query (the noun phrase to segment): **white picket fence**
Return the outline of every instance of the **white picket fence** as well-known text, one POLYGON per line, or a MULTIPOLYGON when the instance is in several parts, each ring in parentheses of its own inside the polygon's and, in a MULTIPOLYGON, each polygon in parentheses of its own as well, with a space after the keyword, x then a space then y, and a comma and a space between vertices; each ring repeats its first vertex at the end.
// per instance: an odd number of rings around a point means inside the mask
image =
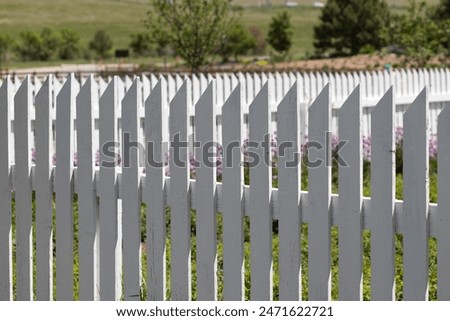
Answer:
MULTIPOLYGON (((303 116, 300 101, 303 86, 299 80, 289 87, 278 104, 273 105, 273 82, 269 80, 263 83, 248 107, 249 139, 261 143, 272 130, 271 114, 275 109, 278 141, 294 142, 293 148, 278 157, 278 188, 272 188, 271 167, 262 162, 250 169, 250 186, 244 185, 244 170, 242 166, 223 167, 222 182, 217 182, 215 169, 202 166, 196 167, 196 181, 190 179, 189 166, 179 167, 170 161, 170 178, 165 175, 165 168, 145 165, 145 174, 139 164, 138 149, 131 149, 129 166, 95 167, 95 154, 98 148, 94 136, 97 109, 100 146, 109 141, 120 141, 118 123, 120 117, 122 131, 130 133, 131 139, 155 142, 154 159, 162 162, 166 156, 161 144, 179 132, 181 141, 188 139, 190 109, 195 111, 195 137, 202 144, 217 139, 216 116, 220 108, 222 142, 224 146, 232 142, 242 144, 245 138, 244 121, 245 102, 243 86, 238 82, 221 107, 216 100, 216 79, 209 83, 193 107, 189 89, 190 80, 186 80, 168 104, 167 80, 163 78, 143 98, 142 81, 136 78, 122 97, 118 78, 113 78, 101 95, 92 77, 79 86, 73 75, 67 79, 55 99, 51 75, 42 85, 33 100, 31 78, 26 78, 15 92, 11 80, 5 80, 0 89, 0 300, 33 300, 70 300, 74 299, 73 196, 77 193, 78 206, 79 300, 140 300, 142 286, 145 282, 148 300, 166 300, 166 261, 170 261, 170 300, 191 300, 191 242, 190 209, 196 209, 196 290, 198 300, 213 300, 217 298, 217 213, 221 213, 223 220, 223 294, 225 300, 242 300, 244 296, 244 215, 250 218, 250 291, 252 300, 271 300, 273 287, 272 222, 278 219, 279 255, 279 300, 299 300, 301 292, 301 244, 302 223, 308 223, 308 300, 329 300, 331 288, 331 226, 339 228, 339 300, 360 300, 362 296, 362 229, 371 231, 371 299, 376 300, 392 300, 395 287, 395 233, 403 234, 403 299, 408 300, 426 300, 428 293, 428 247, 430 236, 438 240, 438 300, 450 300, 450 154, 450 108, 445 108, 434 121, 438 123, 439 203, 428 204, 428 141, 430 129, 429 93, 424 89, 401 116, 404 129, 403 155, 404 183, 403 202, 395 199, 395 172, 394 133, 398 115, 395 111, 393 90, 389 88, 371 111, 371 198, 362 197, 362 142, 364 109, 361 103, 363 87, 358 85, 339 108, 334 110, 331 104, 331 86, 326 84, 303 116), (300 151, 302 116, 308 118, 308 139, 329 146, 326 134, 332 130, 332 112, 336 113, 340 138, 349 142, 340 154, 349 166, 339 168, 339 194, 331 194, 331 168, 324 162, 318 167, 308 169, 309 191, 300 189, 301 167, 286 166, 295 153, 300 151), (141 203, 146 203, 146 243, 141 245, 141 203), (170 206, 170 256, 166 258, 166 206, 170 206), (56 167, 52 165, 53 143, 52 112, 56 115, 55 134, 56 167), (147 278, 142 280, 141 261, 144 254, 147 259, 147 278), (31 149, 35 139, 36 163, 31 162, 31 149), (53 295, 53 265, 56 269, 56 293, 53 295), (15 204, 15 226, 12 222, 12 196, 15 204), (34 137, 30 126, 34 112, 34 137), (14 117, 14 142, 10 134, 14 117), (79 161, 74 168, 74 151, 79 161), (143 118, 145 132, 140 131, 143 118), (37 250, 33 258, 33 243, 37 250), (53 194, 56 207, 53 211, 53 194), (56 215, 56 225, 51 224, 56 215)), ((331 149, 309 149, 310 159, 329 159, 331 149)), ((244 155, 224 149, 224 159, 231 157, 234 164, 241 164, 244 155)), ((258 146, 254 151, 262 159, 268 157, 264 149, 258 146)), ((188 151, 182 148, 179 158, 188 164, 188 151)), ((202 151, 198 148, 196 156, 200 160, 202 151)), ((108 160, 101 153, 100 160, 108 160)))
MULTIPOLYGON (((217 125, 217 139, 221 143, 221 125, 222 121, 221 108, 239 82, 243 90, 244 126, 245 132, 248 136, 248 120, 249 106, 266 81, 270 80, 273 84, 271 90, 271 128, 274 133, 277 127, 277 120, 276 107, 294 83, 299 83, 299 101, 301 116, 301 139, 304 143, 308 128, 307 110, 318 95, 325 84, 330 83, 330 103, 332 107, 332 132, 338 134, 338 109, 358 84, 360 85, 362 107, 363 137, 370 137, 371 133, 370 118, 371 110, 388 89, 393 86, 395 100, 396 122, 396 127, 403 127, 403 120, 402 115, 406 109, 414 100, 418 92, 425 87, 429 88, 430 129, 432 134, 437 134, 437 116, 442 109, 450 103, 450 69, 408 69, 404 70, 336 73, 279 73, 245 74, 241 73, 233 74, 204 74, 187 76, 177 75, 168 75, 164 76, 167 95, 167 104, 171 101, 186 79, 190 80, 187 85, 191 101, 189 109, 189 135, 194 135, 195 104, 210 82, 214 78, 217 125)), ((142 99, 148 96, 151 89, 155 87, 161 76, 151 74, 139 76, 142 82, 142 99)), ((119 100, 124 97, 125 92, 129 89, 133 82, 132 78, 126 76, 117 80, 119 100)), ((66 79, 53 77, 52 92, 54 102, 66 79)), ((99 95, 102 95, 112 78, 95 77, 99 95)), ((40 89, 45 80, 35 76, 31 80, 33 98, 40 89)), ((98 109, 94 109, 94 114, 96 127, 94 134, 96 144, 98 144, 98 123, 99 113, 98 109)), ((13 92, 20 87, 22 79, 15 77, 13 81, 13 92)), ((34 125, 35 115, 34 109, 30 117, 33 121, 31 127, 34 133, 34 125)), ((141 116, 141 137, 144 132, 144 118, 141 116)), ((121 122, 119 114, 118 136, 121 137, 121 122)), ((54 105, 51 112, 53 123, 56 116, 54 105)), ((78 79, 78 83, 84 83, 86 78, 78 79)), ((141 115, 145 114, 141 109, 141 115)))

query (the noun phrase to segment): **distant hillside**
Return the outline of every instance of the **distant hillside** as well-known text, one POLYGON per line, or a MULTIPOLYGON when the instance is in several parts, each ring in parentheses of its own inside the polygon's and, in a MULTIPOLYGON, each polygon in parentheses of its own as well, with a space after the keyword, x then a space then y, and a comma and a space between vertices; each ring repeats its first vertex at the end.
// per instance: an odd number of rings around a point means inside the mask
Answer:
MULTIPOLYGON (((130 35, 137 32, 146 31, 142 22, 149 7, 150 0, 0 0, 0 34, 8 34, 16 38, 25 30, 34 30, 39 31, 44 27, 49 27, 57 29, 68 28, 74 30, 80 34, 83 44, 86 45, 98 29, 104 29, 114 38, 114 48, 125 48, 129 46, 130 35)), ((291 2, 296 2, 300 5, 295 8, 289 8, 292 24, 295 30, 292 54, 294 59, 313 51, 312 43, 313 27, 317 22, 321 10, 313 7, 314 2, 320 2, 325 0, 287 0, 291 2)), ((285 9, 283 0, 270 0, 274 6, 270 7, 263 6, 268 0, 234 0, 234 4, 243 5, 241 20, 247 27, 256 26, 263 32, 267 31, 271 16, 278 11, 285 9)), ((392 5, 405 7, 409 0, 387 0, 392 5)), ((440 0, 427 0, 429 4, 434 4, 440 0)))

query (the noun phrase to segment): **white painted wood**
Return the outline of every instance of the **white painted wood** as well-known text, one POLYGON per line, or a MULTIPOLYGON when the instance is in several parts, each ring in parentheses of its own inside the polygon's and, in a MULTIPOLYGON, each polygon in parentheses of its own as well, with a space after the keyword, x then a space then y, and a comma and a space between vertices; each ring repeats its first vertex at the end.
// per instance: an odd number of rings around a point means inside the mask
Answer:
POLYGON ((170 117, 169 122, 171 147, 170 152, 171 156, 170 165, 171 186, 169 198, 169 203, 171 207, 171 300, 189 300, 191 297, 191 268, 190 233, 191 229, 190 224, 189 179, 189 157, 187 148, 178 148, 179 162, 176 162, 175 157, 176 147, 174 143, 177 136, 179 142, 187 142, 188 117, 187 111, 191 102, 189 89, 187 80, 177 93, 170 104, 170 117))
POLYGON ((53 86, 52 76, 50 75, 43 84, 35 99, 36 107, 36 127, 35 131, 36 141, 36 296, 37 300, 53 300, 53 242, 52 238, 53 234, 53 224, 52 219, 53 215, 52 204, 53 199, 52 182, 52 167, 53 145, 51 111, 53 98, 52 94, 53 86))
POLYGON ((450 300, 450 248, 448 245, 450 241, 450 236, 448 232, 450 227, 450 218, 449 214, 450 204, 450 198, 447 196, 450 189, 450 141, 448 138, 450 134, 450 107, 446 107, 439 115, 438 124, 438 150, 439 148, 438 159, 438 219, 437 254, 437 276, 438 274, 437 282, 438 300, 450 300))
POLYGON ((30 113, 32 106, 32 96, 30 78, 26 77, 22 83, 15 96, 14 104, 15 118, 14 124, 15 146, 15 181, 16 225, 16 274, 17 300, 21 301, 26 300, 33 300, 33 287, 32 238, 32 211, 31 178, 31 148, 30 143, 32 139, 30 127, 31 124, 30 113))
POLYGON ((270 108, 269 103, 271 100, 270 94, 273 83, 269 80, 255 97, 249 108, 249 134, 250 141, 257 143, 257 147, 249 148, 249 152, 253 151, 255 155, 253 165, 250 163, 250 194, 249 205, 250 227, 251 231, 250 235, 251 295, 251 300, 267 301, 272 299, 272 215, 270 206, 272 173, 271 172, 270 131, 270 108), (262 146, 265 141, 266 149, 262 146))
MULTIPOLYGON (((117 300, 121 298, 122 294, 121 268, 122 264, 121 256, 122 250, 122 244, 118 226, 121 222, 118 219, 117 188, 117 169, 115 165, 115 159, 104 153, 103 148, 107 147, 106 143, 111 142, 118 142, 118 123, 119 103, 117 77, 114 77, 105 90, 99 101, 99 129, 100 153, 100 163, 98 188, 99 202, 99 246, 100 290, 100 300, 117 300), (109 166, 105 163, 108 162, 109 166)), ((116 147, 116 154, 118 150, 116 147)))
POLYGON ((278 154, 278 194, 280 205, 279 210, 280 214, 278 226, 279 230, 279 296, 280 300, 298 301, 301 296, 300 269, 301 265, 300 237, 301 233, 301 214, 299 210, 300 202, 301 163, 299 127, 300 121, 299 116, 298 91, 297 83, 294 84, 278 106, 277 133, 279 153, 278 154), (284 143, 287 148, 282 148, 284 143))
POLYGON ((141 243, 140 222, 141 202, 139 190, 140 179, 139 176, 139 151, 135 144, 140 141, 138 128, 139 124, 141 105, 141 84, 139 79, 136 79, 126 93, 122 101, 123 141, 122 176, 123 192, 122 196, 123 212, 122 220, 123 232, 123 266, 124 300, 140 300, 141 270, 141 260, 140 255, 141 243), (129 135, 128 147, 125 135, 129 135))
POLYGON ((403 286, 404 300, 427 300, 428 296, 428 229, 427 225, 428 215, 428 203, 429 199, 428 188, 428 143, 429 135, 428 126, 429 120, 428 99, 426 89, 424 89, 404 114, 403 166, 403 192, 405 227, 403 240, 404 254, 404 265, 403 286))
POLYGON ((320 143, 321 149, 310 147, 308 154, 309 160, 308 179, 309 183, 308 206, 308 214, 310 218, 308 229, 308 292, 309 300, 317 301, 320 300, 329 300, 331 293, 330 281, 331 273, 331 254, 330 250, 331 246, 331 233, 330 229, 331 225, 330 207, 331 195, 331 166, 329 165, 331 160, 330 141, 326 136, 330 131, 331 112, 329 96, 330 89, 328 84, 319 95, 309 109, 309 141, 320 143))
POLYGON ((176 93, 176 88, 175 79, 170 75, 167 76, 168 92, 168 98, 170 102, 174 97, 176 93))
POLYGON ((74 123, 76 86, 77 86, 73 73, 65 82, 57 97, 56 124, 56 158, 55 181, 56 203, 56 299, 64 301, 69 300, 73 300, 73 193, 73 183, 72 179, 73 173, 74 147, 74 123))
POLYGON ((79 226, 78 230, 79 242, 79 299, 92 301, 99 299, 99 284, 98 247, 98 204, 95 186, 95 162, 97 147, 93 145, 95 125, 93 111, 98 108, 98 87, 91 75, 83 85, 77 97, 77 181, 80 187, 78 190, 78 222, 79 226))
POLYGON ((340 149, 339 154, 346 165, 339 166, 339 218, 338 222, 339 232, 339 299, 345 301, 356 301, 362 299, 362 257, 363 253, 362 244, 362 231, 363 227, 362 216, 362 135, 361 127, 362 117, 360 89, 358 85, 339 110, 339 138, 342 142, 347 141, 346 145, 340 149))
POLYGON ((165 202, 165 167, 164 169, 165 153, 167 150, 164 145, 168 141, 164 134, 168 131, 167 98, 167 85, 165 79, 161 77, 160 81, 152 91, 146 102, 145 111, 146 109, 146 142, 153 142, 153 146, 150 150, 147 145, 146 180, 147 222, 147 299, 153 301, 164 301, 166 292, 166 213, 165 202), (152 166, 149 160, 154 161, 159 166, 152 166))
POLYGON ((241 86, 238 84, 235 88, 222 108, 222 113, 223 163, 224 161, 222 179, 224 208, 223 209, 223 267, 224 289, 224 300, 242 300, 244 293, 243 271, 244 266, 244 192, 243 155, 240 150, 244 138, 242 126, 243 122, 242 93, 241 86))
POLYGON ((275 93, 273 99, 274 97, 274 102, 276 102, 280 101, 283 96, 283 80, 279 72, 275 72, 274 79, 275 81, 273 82, 274 84, 273 88, 274 86, 275 93))
POLYGON ((0 181, 0 209, 0 297, 0 301, 7 301, 13 299, 12 258, 12 234, 11 189, 10 172, 12 160, 12 150, 13 146, 11 140, 11 113, 14 104, 13 95, 13 85, 10 77, 6 77, 3 82, 0 88, 0 181))
POLYGON ((259 89, 256 89, 254 78, 253 79, 249 73, 246 73, 247 89, 247 101, 250 102, 254 99, 255 96, 259 91, 261 87, 261 84, 259 88, 259 89))
POLYGON ((192 95, 193 101, 195 104, 198 100, 202 92, 199 79, 194 73, 191 77, 192 85, 192 95))
POLYGON ((370 216, 371 230, 371 300, 394 300, 395 272, 395 231, 394 220, 395 198, 395 139, 394 116, 393 87, 391 87, 371 112, 371 125, 372 129, 371 142, 371 212, 370 216))
POLYGON ((222 77, 218 74, 216 74, 215 78, 216 79, 212 81, 215 82, 215 88, 216 90, 214 98, 215 100, 215 105, 223 105, 224 99, 224 86, 222 77))
POLYGON ((215 193, 216 177, 216 166, 214 154, 209 157, 211 153, 215 153, 216 147, 212 143, 216 142, 216 116, 214 103, 215 89, 214 91, 214 80, 204 92, 195 106, 196 112, 196 124, 195 133, 196 141, 200 143, 200 148, 196 148, 196 159, 199 163, 199 167, 196 168, 196 221, 197 225, 196 230, 196 236, 197 246, 196 250, 197 278, 197 299, 200 301, 213 300, 217 300, 217 219, 215 193))

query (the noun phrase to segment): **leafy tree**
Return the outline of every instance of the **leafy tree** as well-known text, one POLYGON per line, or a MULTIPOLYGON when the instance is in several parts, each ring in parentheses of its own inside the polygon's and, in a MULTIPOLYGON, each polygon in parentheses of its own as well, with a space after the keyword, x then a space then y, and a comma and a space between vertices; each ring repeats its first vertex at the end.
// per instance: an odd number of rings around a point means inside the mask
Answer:
POLYGON ((98 30, 95 34, 93 39, 90 41, 89 45, 89 49, 90 49, 95 52, 96 56, 101 59, 103 59, 107 58, 111 56, 111 50, 113 47, 113 42, 111 38, 108 33, 104 30, 98 30))
POLYGON ((152 10, 148 12, 148 16, 145 23, 157 43, 172 47, 177 54, 182 57, 194 72, 198 71, 199 67, 205 63, 208 56, 217 48, 231 21, 230 8, 230 0, 173 0, 169 1, 165 0, 152 0, 152 10))
POLYGON ((58 51, 58 48, 60 44, 60 34, 49 28, 44 28, 40 34, 33 31, 25 31, 20 34, 20 42, 15 49, 18 54, 22 60, 27 61, 46 61, 51 59, 55 57, 58 51))
POLYGON ((268 33, 267 37, 267 41, 277 53, 285 55, 290 49, 292 45, 292 39, 293 33, 292 28, 290 22, 290 17, 286 11, 283 11, 273 17, 270 24, 268 33))
POLYGON ((439 4, 436 9, 435 16, 436 19, 440 21, 450 19, 450 0, 441 0, 439 4))
POLYGON ((7 60, 7 56, 14 44, 14 39, 8 35, 0 35, 0 70, 1 70, 3 62, 7 60))
POLYGON ((138 33, 131 35, 131 39, 130 46, 134 54, 138 56, 148 56, 152 53, 153 49, 153 46, 151 36, 149 33, 144 33, 140 32, 142 33, 138 33))
POLYGON ((393 16, 392 23, 389 29, 389 41, 392 46, 396 47, 398 52, 403 54, 407 62, 416 64, 421 67, 425 66, 431 58, 443 51, 443 46, 445 42, 445 30, 441 29, 439 24, 432 20, 425 2, 418 3, 412 0, 408 9, 407 14, 403 15, 397 15, 393 16))
POLYGON ((257 55, 264 54, 266 47, 267 43, 264 35, 261 29, 256 26, 252 26, 248 29, 255 40, 255 45, 253 48, 253 54, 257 55))
POLYGON ((81 51, 80 41, 80 37, 75 31, 67 29, 63 29, 60 33, 61 37, 61 42, 59 48, 59 58, 63 60, 67 60, 74 59, 80 56, 81 51))
POLYGON ((37 60, 41 60, 41 53, 43 42, 41 36, 37 33, 33 31, 25 31, 20 34, 20 43, 17 45, 16 50, 17 53, 23 61, 37 60))
POLYGON ((224 62, 228 61, 230 56, 233 56, 235 61, 237 61, 239 55, 245 54, 250 50, 256 48, 256 42, 255 38, 253 38, 251 33, 240 23, 236 22, 229 28, 224 36, 220 46, 218 52, 224 62))
POLYGON ((320 22, 314 29, 314 47, 318 55, 343 56, 358 54, 362 48, 370 46, 375 49, 380 49, 385 46, 385 41, 382 30, 388 25, 390 14, 387 5, 384 0, 328 0, 321 13, 320 22))
POLYGON ((61 42, 61 38, 59 33, 50 28, 45 28, 41 30, 42 46, 40 50, 40 60, 46 61, 56 57, 61 42))

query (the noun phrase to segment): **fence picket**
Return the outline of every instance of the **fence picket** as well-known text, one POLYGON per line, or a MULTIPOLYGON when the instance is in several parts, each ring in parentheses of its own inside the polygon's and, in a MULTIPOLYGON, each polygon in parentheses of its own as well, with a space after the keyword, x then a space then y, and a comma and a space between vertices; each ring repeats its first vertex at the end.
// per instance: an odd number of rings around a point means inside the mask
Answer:
POLYGON ((135 143, 140 142, 138 126, 139 127, 141 104, 141 83, 139 79, 135 79, 122 101, 123 137, 122 181, 123 187, 122 199, 123 209, 122 223, 123 229, 123 260, 124 300, 140 300, 141 270, 141 263, 140 256, 141 244, 140 221, 141 203, 139 186, 140 184, 139 161, 139 148, 135 143), (129 134, 129 140, 125 137, 129 134))
POLYGON ((165 154, 166 150, 164 144, 169 138, 164 136, 167 131, 168 123, 167 107, 165 103, 167 100, 167 87, 164 78, 161 78, 159 83, 155 86, 146 102, 146 132, 146 142, 153 142, 153 147, 147 153, 151 160, 161 165, 155 166, 151 166, 148 159, 146 163, 146 190, 145 194, 147 199, 147 286, 148 300, 157 301, 165 300, 166 282, 166 225, 165 192, 165 169, 163 165, 165 160, 165 154))
POLYGON ((216 117, 215 108, 213 100, 215 95, 214 84, 213 80, 200 98, 196 105, 196 120, 195 133, 196 141, 200 143, 200 148, 196 148, 196 159, 199 163, 199 167, 196 167, 196 219, 197 225, 196 229, 197 247, 197 299, 202 301, 209 300, 216 300, 217 296, 216 280, 217 260, 217 220, 215 194, 216 176, 216 169, 215 158, 209 158, 209 153, 214 151, 215 147, 212 143, 216 142, 216 117))
POLYGON ((98 276, 99 272, 98 265, 98 205, 95 186, 95 169, 96 147, 93 143, 95 126, 94 119, 94 110, 98 108, 98 88, 92 76, 86 80, 77 97, 77 182, 81 188, 78 188, 78 198, 79 204, 78 208, 79 234, 79 300, 92 300, 97 299, 99 295, 98 276))
POLYGON ((438 146, 439 150, 438 157, 438 219, 439 223, 438 227, 437 246, 438 255, 437 266, 437 282, 438 300, 450 300, 450 245, 450 236, 448 232, 450 227, 450 217, 448 211, 450 207, 450 198, 447 196, 450 189, 450 141, 448 138, 450 134, 450 107, 446 107, 439 115, 438 120, 438 146))
POLYGON ((138 77, 108 78, 108 82, 80 75, 85 82, 81 89, 73 74, 61 82, 55 78, 15 78, 14 85, 8 78, 0 82, 0 267, 0 300, 53 300, 52 268, 56 268, 56 300, 72 300, 76 294, 81 300, 139 300, 141 296, 141 260, 144 243, 147 259, 147 299, 164 300, 166 296, 166 263, 170 262, 170 300, 187 300, 191 299, 191 238, 196 236, 196 299, 215 300, 218 296, 217 269, 217 211, 223 212, 223 290, 224 300, 242 300, 244 296, 244 211, 250 217, 250 292, 252 300, 272 300, 273 220, 278 220, 279 258, 279 294, 280 300, 299 300, 301 296, 301 223, 308 223, 308 294, 310 301, 331 299, 331 231, 333 224, 339 228, 338 295, 340 300, 360 300, 362 296, 362 228, 371 231, 371 300, 393 300, 395 292, 395 233, 403 234, 403 300, 424 300, 428 298, 428 244, 430 236, 438 238, 438 299, 450 299, 450 252, 447 248, 449 220, 446 193, 450 185, 450 145, 445 138, 449 135, 450 110, 444 108, 448 97, 448 70, 422 70, 328 74, 324 73, 222 74, 191 76, 142 76, 143 87, 138 77), (428 204, 428 148, 430 132, 439 136, 438 166, 439 204, 428 204), (201 145, 217 140, 224 146, 221 170, 203 163, 207 151, 201 148, 195 151, 197 160, 195 179, 191 186, 190 174, 194 137, 201 145), (340 139, 348 141, 338 155, 348 164, 339 168, 339 195, 331 195, 331 131, 337 131, 340 139), (395 201, 395 127, 403 125, 403 201, 395 201), (301 169, 287 164, 306 139, 313 142, 309 147, 308 192, 300 193, 301 169), (371 199, 362 197, 362 141, 362 135, 371 137, 371 199), (158 162, 166 162, 169 151, 164 143, 170 141, 170 167, 143 164, 144 156, 134 144, 143 141, 143 135, 154 144, 146 155, 158 162), (271 144, 269 134, 278 133, 278 189, 272 189, 271 144), (236 151, 249 132, 250 184, 244 187, 244 155, 236 151), (74 236, 79 238, 79 281, 74 279, 74 236), (145 243, 141 242, 141 201, 147 204, 145 243), (78 235, 74 235, 73 192, 78 194, 78 235), (170 208, 170 259, 166 254, 166 237, 167 204, 170 208), (16 239, 12 240, 12 194, 16 205, 16 239), (33 189, 36 193, 36 239, 33 243, 33 189), (431 97, 425 89, 407 109, 419 84, 428 86, 431 97), (96 171, 96 148, 100 150, 100 161, 110 161, 96 171), (56 196, 56 228, 53 228, 53 192, 56 196), (196 229, 191 229, 191 208, 196 210, 196 229), (348 97, 350 87, 361 82, 360 86, 348 97), (223 173, 221 183, 216 182, 216 170, 223 173), (282 146, 283 142, 294 142, 294 147, 282 146), (13 257, 17 279, 13 282, 13 257), (130 134, 125 142, 122 133, 130 134))
POLYGON ((289 300, 294 301, 299 300, 301 292, 300 277, 301 256, 300 254, 301 214, 299 211, 300 199, 300 175, 301 165, 300 144, 298 90, 297 84, 295 82, 279 105, 277 111, 279 116, 277 120, 278 153, 278 179, 279 219, 279 300, 289 300), (282 144, 292 144, 285 149, 282 144))
POLYGON ((395 199, 395 155, 393 152, 395 149, 394 117, 393 86, 388 91, 378 103, 371 113, 371 125, 372 129, 371 144, 371 211, 370 215, 371 237, 371 300, 393 300, 394 296, 395 268, 395 230, 394 221, 395 199))
POLYGON ((100 153, 100 167, 98 188, 99 202, 99 246, 100 290, 100 299, 112 301, 120 299, 122 292, 121 270, 122 262, 121 256, 122 248, 121 236, 119 233, 119 223, 117 197, 118 196, 117 185, 117 169, 116 165, 117 157, 113 158, 107 156, 103 149, 110 142, 118 142, 118 123, 119 103, 117 77, 114 77, 104 91, 99 101, 99 140, 101 152, 100 153), (109 162, 111 166, 107 166, 105 162, 109 162))
POLYGON ((427 225, 428 215, 428 141, 429 137, 428 128, 428 101, 426 88, 424 89, 404 114, 403 166, 403 198, 404 234, 403 238, 404 254, 404 273, 403 278, 404 286, 403 290, 404 296, 404 300, 426 300, 428 297, 428 229, 427 225))
POLYGON ((73 300, 73 238, 74 234, 73 227, 73 188, 74 132, 75 95, 77 90, 77 84, 73 74, 65 82, 57 97, 56 120, 56 160, 55 181, 56 203, 56 299, 64 301, 69 300, 73 300))
POLYGON ((52 76, 49 76, 42 86, 35 99, 36 105, 36 192, 36 296, 37 300, 53 300, 53 242, 52 237, 53 233, 52 222, 53 214, 52 203, 53 199, 52 182, 52 167, 53 145, 51 114, 53 96, 52 95, 53 85, 52 76))
POLYGON ((17 279, 16 283, 17 287, 17 300, 33 300, 32 253, 32 205, 31 182, 31 133, 30 129, 31 123, 30 114, 32 107, 32 102, 31 83, 28 76, 22 83, 15 96, 14 103, 15 118, 14 123, 15 145, 15 191, 16 213, 16 255, 17 279))
POLYGON ((339 110, 339 140, 347 142, 340 152, 340 157, 346 164, 339 167, 339 220, 339 297, 340 300, 362 300, 362 232, 363 228, 362 213, 362 140, 361 123, 362 119, 360 89, 358 85, 339 110))
POLYGON ((174 141, 187 142, 188 118, 188 110, 191 100, 188 89, 188 80, 183 85, 170 103, 170 121, 169 119, 171 150, 170 169, 171 185, 169 198, 171 209, 171 300, 189 300, 191 297, 191 249, 190 233, 191 229, 190 220, 189 183, 189 158, 187 148, 180 148, 181 145, 175 146, 174 141), (177 164, 174 158, 176 150, 181 163, 177 164))
POLYGON ((324 88, 309 109, 309 140, 320 144, 321 148, 309 148, 308 156, 310 161, 315 161, 319 160, 320 164, 309 163, 309 168, 308 179, 309 183, 308 194, 308 217, 310 218, 308 234, 308 287, 309 299, 314 301, 323 300, 329 300, 331 293, 330 281, 331 273, 331 219, 330 215, 331 193, 331 166, 328 165, 331 158, 331 144, 330 140, 327 136, 331 128, 331 112, 329 96, 330 92, 329 83, 324 88))
POLYGON ((250 165, 250 198, 249 202, 250 230, 251 228, 250 239, 251 287, 251 300, 267 301, 272 299, 272 215, 270 206, 271 194, 271 182, 272 178, 271 167, 270 138, 270 107, 272 83, 269 79, 265 84, 255 98, 249 107, 249 138, 250 142, 258 143, 257 147, 253 146, 253 152, 255 155, 254 165, 250 165), (261 143, 266 143, 267 151, 261 143))
POLYGON ((222 108, 222 118, 223 122, 222 126, 223 148, 223 162, 230 162, 227 166, 223 166, 223 179, 222 177, 224 206, 223 213, 223 267, 224 289, 224 300, 242 300, 244 292, 243 272, 244 266, 244 188, 243 189, 244 181, 243 168, 241 165, 243 161, 243 156, 240 149, 243 143, 243 119, 242 96, 241 86, 238 84, 222 108))
POLYGON ((12 257, 12 230, 11 191, 12 189, 10 177, 10 171, 12 159, 12 151, 13 145, 11 141, 11 111, 14 103, 13 96, 13 85, 9 76, 3 82, 0 88, 0 180, 0 215, 0 301, 13 300, 12 257))

